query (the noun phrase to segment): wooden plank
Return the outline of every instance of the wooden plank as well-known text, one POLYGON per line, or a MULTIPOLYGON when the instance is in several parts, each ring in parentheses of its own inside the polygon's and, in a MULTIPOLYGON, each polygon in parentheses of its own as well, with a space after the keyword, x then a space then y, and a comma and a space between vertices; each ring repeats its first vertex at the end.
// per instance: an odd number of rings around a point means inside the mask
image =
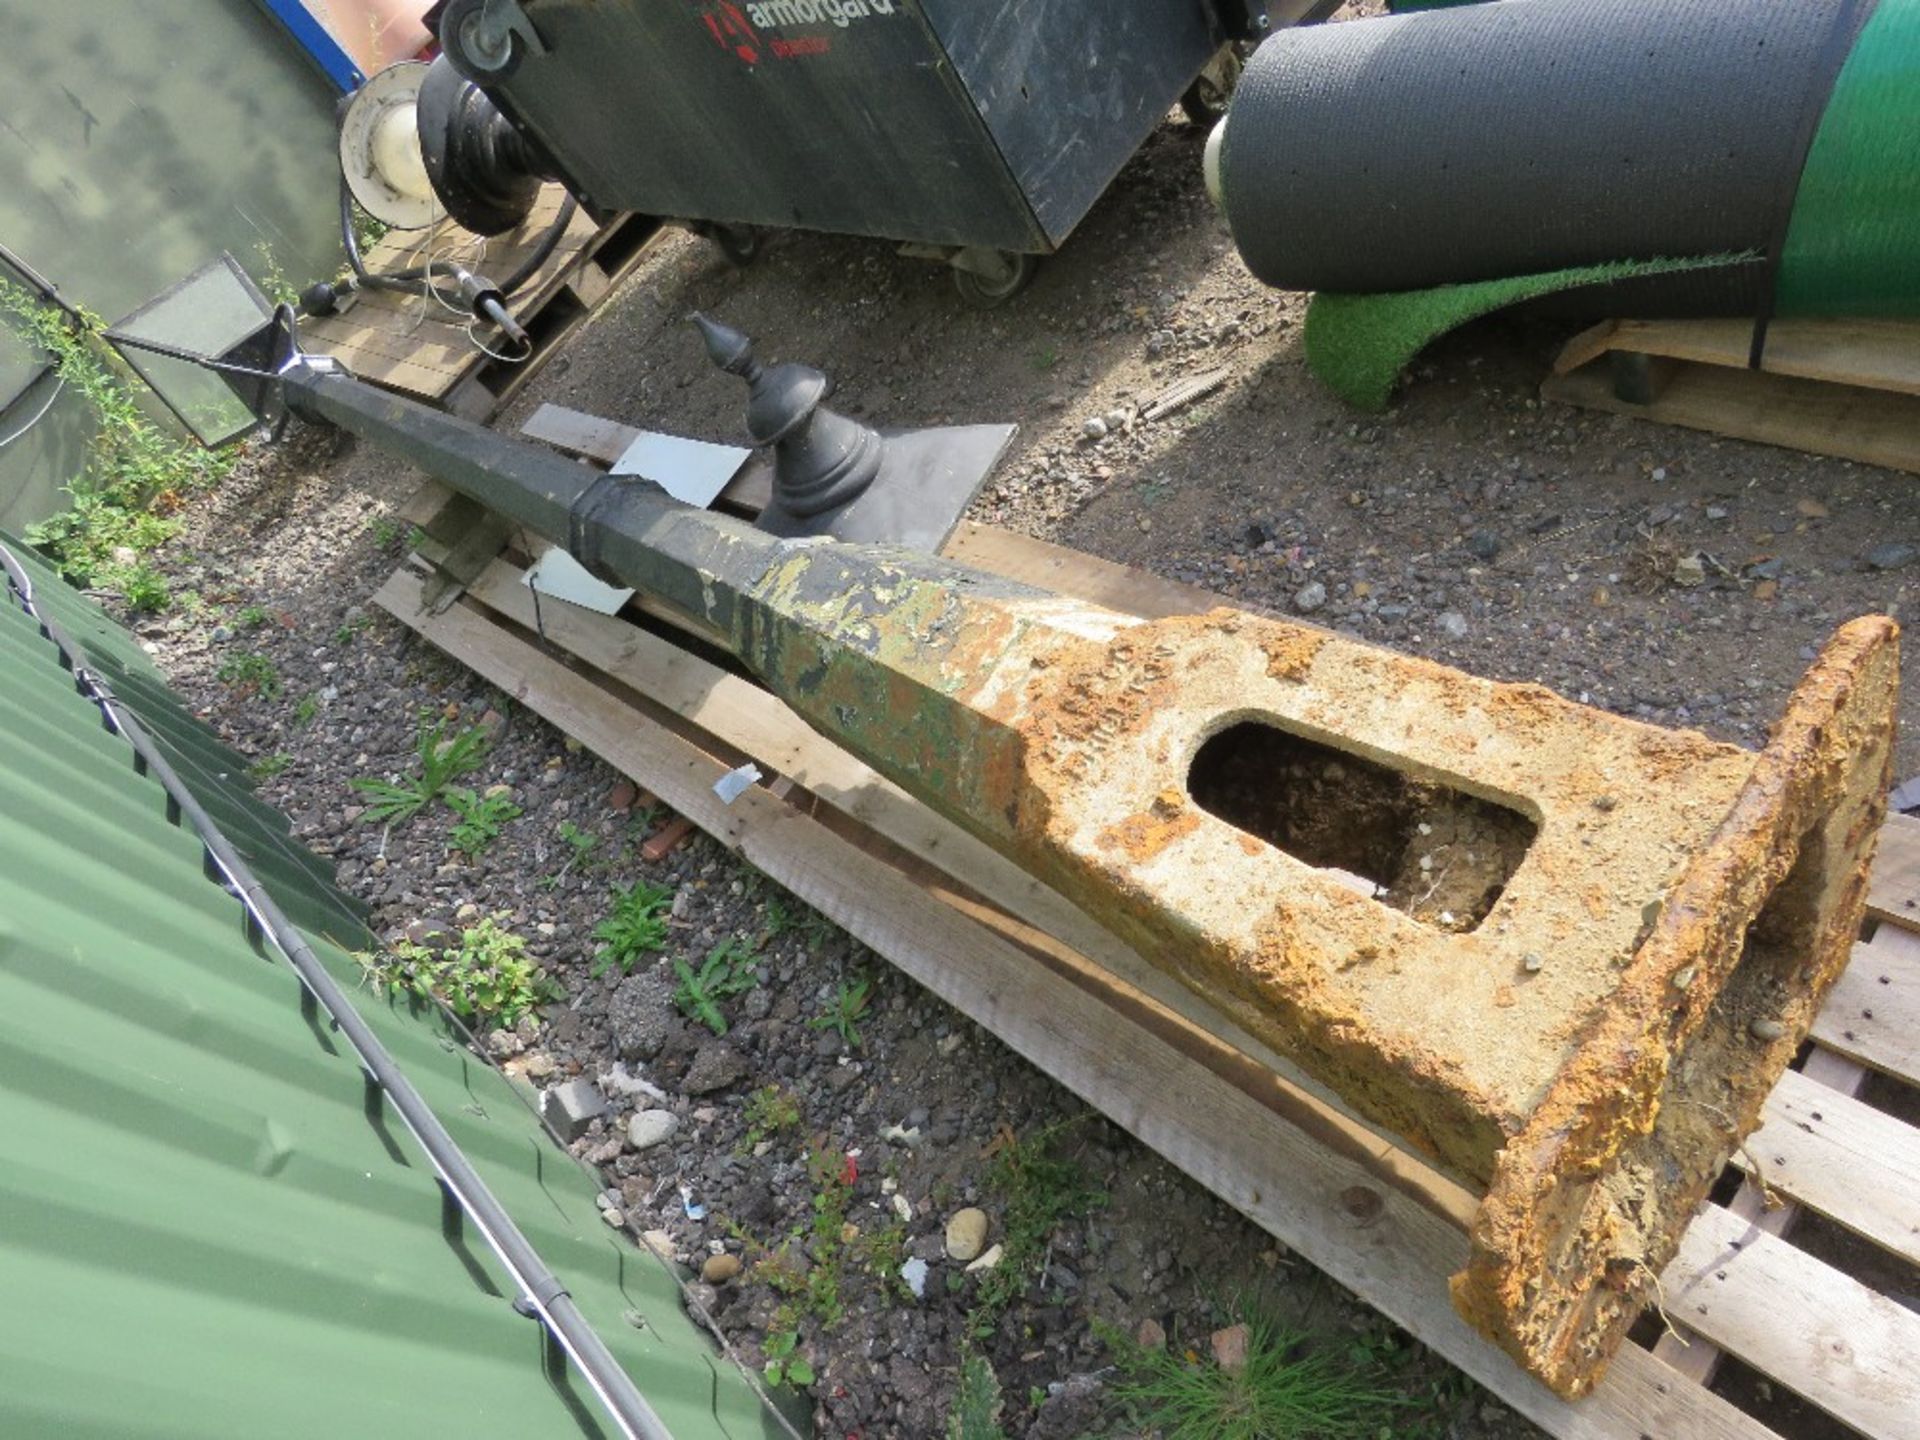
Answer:
MULTIPOLYGON (((1768 328, 1762 366, 1763 372, 1920 396, 1920 323, 1910 319, 1839 319, 1793 318, 1774 320, 1768 328)), ((1554 363, 1555 374, 1569 373, 1607 350, 1630 351, 1745 371, 1753 336, 1753 321, 1737 319, 1618 320, 1576 336, 1554 363)))
POLYGON ((1611 342, 1622 321, 1608 320, 1600 322, 1575 336, 1564 345, 1553 363, 1551 373, 1555 375, 1566 374, 1584 367, 1608 352, 1612 347, 1611 342))
POLYGON ((574 455, 592 460, 604 467, 617 462, 636 438, 643 433, 640 428, 549 402, 541 404, 519 427, 519 433, 531 439, 548 444, 574 455))
POLYGON ((1871 875, 1868 902, 1869 913, 1879 919, 1910 929, 1920 929, 1920 819, 1890 813, 1879 836, 1871 875))
POLYGON ((1915 1440, 1920 1428, 1920 1315, 1716 1206, 1708 1206, 1687 1231, 1678 1254, 1661 1279, 1666 1312, 1759 1371, 1875 1440, 1915 1440))
MULTIPOLYGON (((1726 1209, 1738 1220, 1783 1239, 1792 1229, 1803 1211, 1799 1204, 1782 1199, 1774 1171, 1794 1169, 1803 1174, 1837 1157, 1830 1155, 1812 1157, 1811 1163, 1795 1166, 1792 1157, 1805 1151, 1799 1144, 1800 1129, 1791 1116, 1782 1118, 1778 1103, 1781 1092, 1778 1087, 1769 1097, 1761 1131, 1750 1137, 1735 1159, 1749 1173, 1726 1209), (1769 1156, 1764 1169, 1755 1170, 1757 1155, 1769 1156), (1762 1138, 1769 1119, 1774 1121, 1774 1136, 1762 1138)), ((1654 1348, 1655 1356, 1697 1383, 1710 1385, 1725 1355, 1717 1345, 1681 1327, 1663 1333, 1654 1348)), ((1788 1072, 1793 1081, 1809 1085, 1824 1098, 1847 1102, 1863 1085, 1869 1072, 1852 1061, 1817 1048, 1808 1055, 1804 1072, 1788 1072)), ((1825 1194, 1816 1177, 1813 1183, 1815 1209, 1825 1194)))
MULTIPOLYGON (((369 290, 343 315, 315 318, 302 327, 315 349, 333 356, 360 378, 437 402, 493 361, 469 341, 465 323, 428 299, 369 290)), ((515 313, 531 329, 565 294, 589 311, 640 258, 647 247, 641 245, 609 271, 594 260, 600 246, 632 219, 624 216, 600 228, 583 211, 578 213, 548 259, 512 299, 515 313)), ((557 214, 565 194, 556 186, 549 186, 525 224, 511 234, 483 242, 444 221, 431 232, 388 235, 367 257, 375 272, 417 266, 428 254, 460 262, 502 279, 530 255, 557 214)), ((521 365, 483 408, 489 410, 540 367, 572 323, 543 338, 530 362, 521 365)))
POLYGON ((1768 1098, 1761 1128, 1748 1138, 1738 1162, 1751 1173, 1755 1164, 1766 1186, 1824 1215, 1912 1264, 1920 1264, 1920 1130, 1799 1072, 1788 1071, 1768 1098))
POLYGON ((1684 363, 1652 405, 1630 405, 1615 398, 1604 366, 1594 365, 1575 373, 1550 377, 1541 388, 1544 397, 1599 410, 1709 431, 1723 435, 1912 472, 1920 472, 1920 397, 1834 385, 1788 376, 1684 363))
POLYGON ((1644 1350, 1624 1349, 1594 1394, 1573 1405, 1557 1399, 1471 1330, 1451 1306, 1445 1279, 1466 1259, 1466 1239, 1456 1225, 1388 1186, 1356 1159, 1331 1152, 1195 1060, 1148 1038, 1105 1003, 976 925, 828 829, 757 786, 727 806, 711 790, 726 764, 610 698, 594 682, 506 632, 465 603, 434 617, 420 613, 416 579, 400 573, 375 596, 377 603, 635 780, 882 955, 1390 1318, 1494 1391, 1509 1405, 1563 1440, 1634 1440, 1650 1436, 1713 1440, 1764 1440, 1775 1432, 1698 1386, 1683 1384, 1644 1350))
POLYGON ((1853 958, 1834 987, 1812 1029, 1813 1038, 1826 1048, 1913 1083, 1920 1083, 1920 935, 1894 926, 1882 925, 1871 940, 1855 947, 1853 958))
POLYGON ((943 552, 950 558, 1001 575, 1147 619, 1176 615, 1202 614, 1225 605, 1260 614, 1260 608, 1188 585, 1000 528, 964 521, 943 552))

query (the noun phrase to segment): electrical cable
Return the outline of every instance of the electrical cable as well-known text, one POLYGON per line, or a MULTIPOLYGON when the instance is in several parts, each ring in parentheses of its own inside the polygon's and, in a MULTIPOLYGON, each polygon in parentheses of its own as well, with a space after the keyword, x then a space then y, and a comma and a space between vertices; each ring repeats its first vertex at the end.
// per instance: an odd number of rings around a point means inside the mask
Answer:
POLYGON ((55 382, 49 395, 32 417, 11 434, 0 439, 0 450, 4 450, 31 431, 47 414, 64 389, 66 383, 65 377, 55 373, 55 382))
MULTIPOLYGON (((370 272, 366 265, 353 224, 353 201, 351 192, 343 175, 340 188, 340 205, 342 240, 349 264, 357 282, 370 289, 398 290, 406 293, 428 294, 433 266, 431 254, 424 264, 393 272, 370 272)), ((578 201, 570 193, 533 249, 521 263, 497 288, 502 295, 511 296, 545 265, 565 234, 578 210, 578 201)))

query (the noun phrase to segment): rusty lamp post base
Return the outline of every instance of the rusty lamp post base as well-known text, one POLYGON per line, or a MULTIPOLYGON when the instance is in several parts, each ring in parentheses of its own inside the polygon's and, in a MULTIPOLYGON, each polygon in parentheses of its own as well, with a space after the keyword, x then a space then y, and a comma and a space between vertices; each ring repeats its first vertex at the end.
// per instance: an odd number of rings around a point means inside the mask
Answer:
POLYGON ((1580 707, 1534 685, 1499 684, 1306 628, 1231 611, 1146 623, 903 549, 774 536, 381 393, 294 353, 273 365, 290 406, 375 440, 570 552, 602 576, 638 588, 732 651, 808 721, 917 797, 1036 873, 1372 1120, 1487 1192, 1453 1295, 1463 1314, 1563 1396, 1590 1389, 1647 1299, 1693 1214, 1806 1033, 1856 934, 1889 776, 1897 671, 1896 625, 1875 616, 1840 630, 1797 689, 1770 744, 1758 754, 1580 707))

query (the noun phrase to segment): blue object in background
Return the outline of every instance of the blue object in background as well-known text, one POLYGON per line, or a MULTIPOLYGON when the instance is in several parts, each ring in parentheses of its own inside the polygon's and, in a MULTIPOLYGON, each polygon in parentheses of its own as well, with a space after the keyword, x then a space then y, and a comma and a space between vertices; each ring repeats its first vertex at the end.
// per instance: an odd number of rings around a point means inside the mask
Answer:
POLYGON ((259 0, 260 4, 279 22, 334 86, 343 93, 357 89, 366 78, 353 60, 301 0, 259 0))

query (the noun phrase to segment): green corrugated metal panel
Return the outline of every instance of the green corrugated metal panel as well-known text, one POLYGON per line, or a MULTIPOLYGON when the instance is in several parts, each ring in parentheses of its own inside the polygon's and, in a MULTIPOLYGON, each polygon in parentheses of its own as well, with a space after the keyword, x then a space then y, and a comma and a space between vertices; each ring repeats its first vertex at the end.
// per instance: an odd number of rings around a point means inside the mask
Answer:
MULTIPOLYGON (((542 1369, 542 1329, 510 1308, 511 1282, 474 1232, 462 1248, 445 1239, 434 1172, 399 1125, 368 1120, 358 1061, 300 1010, 300 988, 285 963, 249 947, 235 900, 201 877, 198 839, 166 821, 161 788, 133 771, 126 742, 106 730, 29 618, 9 604, 0 610, 0 1294, 0 1435, 193 1437, 598 1434, 599 1411, 578 1375, 563 1393, 542 1369)), ((685 1320, 671 1278, 598 1221, 592 1178, 557 1149, 503 1078, 462 1049, 437 1013, 381 1002, 358 991, 367 1019, 678 1438, 770 1435, 752 1392, 685 1320)), ((104 643, 128 675, 153 676, 124 637, 104 643)), ((343 980, 358 976, 350 955, 316 940, 316 948, 343 980)), ((66 612, 72 599, 47 587, 40 599, 66 612)), ((309 893, 308 909, 335 910, 339 900, 309 893)), ((236 814, 257 807, 236 793, 236 814)))
MULTIPOLYGON (((331 883, 331 868, 291 838, 285 816, 251 797, 246 758, 226 747, 188 712, 133 637, 112 622, 98 607, 60 580, 52 567, 22 542, 0 532, 0 539, 32 580, 41 609, 87 650, 90 664, 164 748, 168 758, 251 866, 297 923, 355 949, 370 943, 361 920, 363 909, 342 896, 331 883)), ((36 653, 51 667, 58 662, 52 648, 36 641, 17 655, 21 664, 31 664, 36 653)))

